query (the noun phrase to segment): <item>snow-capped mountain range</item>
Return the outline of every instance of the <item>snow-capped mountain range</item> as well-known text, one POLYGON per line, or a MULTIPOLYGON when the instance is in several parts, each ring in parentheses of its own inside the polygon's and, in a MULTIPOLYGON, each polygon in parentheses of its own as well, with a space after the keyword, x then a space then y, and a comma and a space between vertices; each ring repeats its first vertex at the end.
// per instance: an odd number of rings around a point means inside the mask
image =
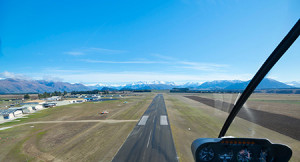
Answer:
POLYGON ((153 89, 173 89, 171 88, 176 87, 179 86, 174 83, 175 82, 157 81, 137 81, 139 82, 127 83, 118 83, 120 84, 114 83, 98 83, 93 85, 89 84, 85 86, 87 86, 91 89, 98 89, 100 90, 105 87, 116 89, 153 89))
MULTIPOLYGON (((188 82, 180 84, 174 82, 160 81, 140 81, 131 83, 121 84, 97 84, 93 86, 89 86, 89 88, 94 89, 98 89, 100 90, 105 87, 107 88, 111 88, 119 90, 122 89, 124 90, 129 89, 137 90, 146 89, 155 89, 159 90, 177 88, 188 88, 192 90, 207 90, 228 89, 243 89, 248 85, 249 81, 233 80, 214 80, 216 81, 200 82, 188 82)), ((282 88, 293 88, 300 87, 295 85, 297 84, 293 84, 294 86, 290 84, 286 84, 272 79, 266 78, 260 84, 257 88, 258 89, 282 88)), ((295 83, 297 82, 292 82, 295 83)))
POLYGON ((296 87, 299 87, 300 89, 300 81, 293 81, 291 82, 285 82, 285 84, 296 87))
MULTIPOLYGON (((0 94, 11 93, 38 93, 58 91, 68 91, 66 92, 75 91, 79 91, 96 90, 94 89, 103 90, 154 90, 169 90, 173 88, 188 88, 191 90, 223 90, 221 89, 230 90, 244 90, 250 81, 230 80, 220 80, 205 82, 188 82, 180 84, 172 82, 162 81, 141 81, 130 83, 101 83, 84 85, 82 84, 72 84, 65 82, 59 82, 39 80, 28 80, 14 79, 9 78, 0 80, 0 94)), ((271 79, 266 78, 260 83, 257 89, 267 89, 290 88, 295 88, 300 87, 300 82, 294 82, 284 83, 271 79)))
POLYGON ((98 89, 104 87, 116 88, 116 89, 128 86, 141 86, 146 85, 159 84, 172 85, 176 86, 177 85, 173 82, 157 81, 137 81, 139 82, 127 83, 104 83, 88 84, 84 84, 87 86, 91 88, 95 88, 98 89))

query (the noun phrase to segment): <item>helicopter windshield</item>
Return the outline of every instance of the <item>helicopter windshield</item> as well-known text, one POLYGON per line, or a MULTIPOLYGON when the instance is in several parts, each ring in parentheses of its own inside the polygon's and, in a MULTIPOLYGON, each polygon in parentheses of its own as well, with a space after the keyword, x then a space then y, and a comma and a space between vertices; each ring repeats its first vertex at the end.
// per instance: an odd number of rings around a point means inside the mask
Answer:
MULTIPOLYGON (((298 156, 299 135, 300 123, 299 116, 300 90, 294 86, 298 83, 285 80, 286 84, 282 84, 274 79, 281 76, 279 72, 284 69, 293 68, 298 66, 293 62, 287 66, 281 63, 269 73, 267 77, 262 80, 253 93, 238 113, 227 135, 237 137, 260 138, 265 138, 276 143, 281 143, 290 146, 294 153, 291 161, 298 161, 299 157, 298 156), (276 84, 277 88, 270 88, 276 84)), ((222 118, 224 113, 231 113, 232 116, 233 109, 241 99, 241 92, 245 93, 245 86, 250 85, 250 81, 242 83, 236 83, 235 85, 231 85, 230 93, 222 92, 197 96, 188 96, 190 98, 215 108, 214 114, 222 118)), ((252 153, 255 149, 250 151, 246 149, 241 152, 237 153, 237 159, 243 160, 242 158, 247 161, 258 159, 256 158, 267 160, 267 151, 263 152, 264 155, 255 155, 256 153, 252 153)), ((205 161, 213 158, 213 151, 211 147, 206 147, 198 154, 204 154, 200 160, 205 161), (206 153, 204 149, 210 149, 211 157, 206 153)), ((233 153, 228 150, 228 152, 219 157, 221 159, 225 157, 232 159, 233 153)), ((284 59, 290 59, 296 56, 291 55, 284 59)), ((222 127, 225 128, 226 124, 222 127)), ((223 137, 224 133, 220 136, 223 137)))
MULTIPOLYGON (((196 138, 216 138, 220 135, 239 137, 267 138, 273 142, 290 146, 293 151, 292 161, 300 161, 300 102, 300 85, 299 68, 300 39, 296 40, 279 62, 263 80, 242 108, 226 133, 219 133, 226 119, 254 75, 265 60, 299 18, 300 1, 291 0, 243 1, 231 0, 227 1, 217 0, 153 0, 147 1, 133 0, 125 1, 91 0, 86 1, 20 0, 0 0, 0 161, 111 161, 116 162, 131 161, 188 162, 195 161, 190 146, 196 138)), ((228 162, 233 155, 229 152, 215 155, 209 147, 200 153, 204 161, 216 157, 228 162)), ((241 159, 253 155, 249 149, 238 150, 239 156, 234 159, 241 159)), ((256 140, 267 145, 271 143, 256 140)), ((249 144, 256 141, 243 141, 249 144)), ((262 152, 261 158, 268 155, 262 152)))

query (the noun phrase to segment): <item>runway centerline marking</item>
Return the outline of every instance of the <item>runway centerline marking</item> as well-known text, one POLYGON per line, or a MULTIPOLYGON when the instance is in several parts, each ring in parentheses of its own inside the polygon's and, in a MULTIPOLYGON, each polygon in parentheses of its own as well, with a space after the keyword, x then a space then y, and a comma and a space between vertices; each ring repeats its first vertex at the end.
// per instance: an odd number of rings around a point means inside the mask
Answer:
POLYGON ((161 117, 160 115, 160 125, 168 125, 167 116, 166 115, 162 115, 161 117))
POLYGON ((143 116, 139 122, 138 125, 145 125, 147 121, 149 116, 143 116))
POLYGON ((151 136, 152 131, 151 129, 148 140, 147 147, 148 148, 151 136))

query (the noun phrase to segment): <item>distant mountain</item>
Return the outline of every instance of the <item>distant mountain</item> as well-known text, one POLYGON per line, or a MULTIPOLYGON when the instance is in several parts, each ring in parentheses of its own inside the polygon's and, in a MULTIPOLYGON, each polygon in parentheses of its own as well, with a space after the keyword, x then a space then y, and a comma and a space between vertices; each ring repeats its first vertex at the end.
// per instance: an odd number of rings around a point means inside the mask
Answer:
POLYGON ((0 80, 0 93, 41 93, 45 92, 64 91, 68 91, 66 92, 75 91, 83 91, 90 90, 90 89, 82 84, 73 84, 65 82, 57 82, 41 80, 29 80, 13 79, 10 78, 6 79, 0 80))
POLYGON ((295 87, 300 88, 300 81, 294 81, 290 82, 285 82, 286 85, 287 83, 287 85, 295 87))
POLYGON ((131 84, 128 84, 123 87, 124 89, 141 90, 150 90, 154 89, 159 90, 171 89, 177 86, 175 84, 174 82, 155 81, 151 82, 145 82, 139 81, 141 82, 135 82, 131 84))
POLYGON ((119 90, 146 90, 159 89, 157 90, 171 89, 177 86, 175 84, 174 82, 155 81, 148 82, 144 81, 138 81, 140 82, 135 82, 128 84, 104 84, 100 83, 93 85, 87 86, 91 89, 106 90, 109 88, 111 88, 119 90))
POLYGON ((215 80, 217 81, 205 82, 196 88, 198 89, 209 90, 224 89, 229 86, 230 86, 234 84, 238 84, 243 82, 244 81, 236 80, 215 80))
POLYGON ((85 85, 91 89, 95 90, 98 89, 96 90, 101 90, 102 88, 107 86, 108 85, 100 84, 95 84, 91 85, 85 85))
MULTIPOLYGON (((263 79, 261 83, 260 83, 256 89, 274 89, 291 88, 296 88, 294 87, 281 82, 277 81, 273 79, 266 78, 264 79, 263 79)), ((232 90, 242 90, 246 88, 250 81, 246 81, 244 82, 236 83, 232 84, 225 88, 225 89, 232 90)))
MULTIPOLYGON (((242 90, 246 88, 250 81, 232 80, 214 80, 216 81, 211 81, 202 83, 198 82, 189 82, 182 84, 178 85, 173 82, 157 81, 153 81, 149 82, 145 81, 134 82, 129 84, 104 84, 100 83, 91 85, 86 87, 91 89, 106 90, 154 90, 152 89, 161 90, 167 90, 175 88, 188 88, 191 90, 223 90, 221 89, 230 90, 242 90)), ((265 78, 256 89, 270 89, 291 88, 296 88, 293 86, 291 86, 281 82, 271 79, 265 78)), ((295 83, 297 82, 292 82, 295 83)))
POLYGON ((177 86, 177 88, 184 88, 195 89, 201 85, 203 83, 199 82, 187 82, 187 83, 180 85, 177 86))
MULTIPOLYGON (((4 79, 0 81, 0 93, 38 93, 58 91, 68 91, 66 92, 75 91, 85 91, 97 89, 100 90, 107 90, 111 91, 116 90, 154 90, 152 89, 161 90, 168 90, 174 88, 188 88, 191 90, 223 90, 221 89, 230 90, 242 90, 246 88, 250 81, 230 80, 219 80, 201 83, 197 82, 189 82, 181 85, 177 85, 173 82, 156 81, 148 82, 144 82, 140 81, 125 85, 115 84, 108 85, 99 83, 94 85, 88 86, 81 84, 73 84, 65 82, 57 82, 41 80, 32 80, 10 79, 4 79)), ((298 82, 291 82, 287 84, 271 79, 266 78, 260 83, 257 89, 274 89, 291 88, 300 87, 298 82)))
MULTIPOLYGON (((216 81, 211 81, 202 83, 198 82, 188 82, 184 84, 178 85, 173 82, 156 81, 148 82, 141 81, 128 84, 124 85, 112 84, 113 85, 101 84, 100 83, 93 86, 88 87, 92 89, 97 89, 101 90, 110 88, 119 90, 152 90, 154 89, 159 90, 163 90, 175 88, 188 88, 191 90, 220 90, 224 89, 229 90, 242 90, 246 88, 250 81, 232 80, 214 80, 216 81)), ((258 89, 271 89, 290 88, 294 88, 294 87, 278 81, 271 79, 266 78, 261 82, 257 88, 258 89)))
POLYGON ((99 84, 90 85, 86 85, 87 87, 93 90, 97 89, 98 90, 102 90, 102 88, 109 88, 120 89, 124 87, 126 85, 118 84, 107 84, 97 83, 99 84))
POLYGON ((118 89, 108 87, 104 87, 100 90, 103 91, 117 91, 118 89))

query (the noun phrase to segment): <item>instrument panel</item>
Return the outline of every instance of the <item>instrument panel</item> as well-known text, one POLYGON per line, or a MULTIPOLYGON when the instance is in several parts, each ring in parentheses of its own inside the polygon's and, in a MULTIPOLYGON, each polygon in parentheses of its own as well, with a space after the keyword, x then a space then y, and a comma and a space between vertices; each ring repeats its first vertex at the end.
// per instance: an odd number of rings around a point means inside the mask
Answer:
POLYGON ((199 138, 193 142, 192 146, 192 150, 195 160, 201 162, 210 162, 214 161, 229 162, 264 162, 287 161, 291 158, 292 153, 291 149, 287 146, 279 144, 272 144, 269 140, 265 139, 251 138, 199 138))

